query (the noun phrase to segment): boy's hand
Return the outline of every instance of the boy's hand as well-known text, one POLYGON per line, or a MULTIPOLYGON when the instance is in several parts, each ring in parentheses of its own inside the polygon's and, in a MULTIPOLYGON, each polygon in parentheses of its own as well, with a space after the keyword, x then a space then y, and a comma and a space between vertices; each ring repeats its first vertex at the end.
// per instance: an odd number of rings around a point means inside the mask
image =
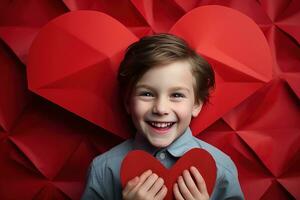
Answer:
POLYGON ((191 167, 190 170, 184 170, 183 175, 178 178, 177 183, 174 184, 173 188, 173 192, 176 200, 208 200, 209 198, 205 182, 203 178, 199 172, 195 167, 191 167), (194 179, 193 179, 191 175, 193 175, 194 179))
POLYGON ((164 184, 164 180, 154 173, 153 174, 151 170, 146 170, 140 177, 136 177, 128 182, 122 192, 123 198, 125 200, 145 200, 149 199, 161 200, 165 197, 167 193, 167 189, 165 185, 164 184))

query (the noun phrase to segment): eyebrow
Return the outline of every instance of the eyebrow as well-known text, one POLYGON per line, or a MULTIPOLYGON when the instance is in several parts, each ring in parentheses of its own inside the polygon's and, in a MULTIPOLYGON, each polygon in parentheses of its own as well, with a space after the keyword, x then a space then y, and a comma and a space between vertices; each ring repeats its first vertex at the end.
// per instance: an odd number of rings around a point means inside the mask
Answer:
MULTIPOLYGON (((174 87, 170 89, 171 91, 184 90, 188 92, 189 94, 190 92, 190 90, 188 88, 180 86, 175 86, 177 87, 174 87)), ((156 90, 154 88, 148 85, 142 84, 141 85, 137 85, 136 88, 137 89, 141 88, 145 88, 151 90, 156 90)))
POLYGON ((185 87, 179 87, 181 86, 177 87, 173 87, 171 90, 173 91, 182 90, 188 91, 186 92, 190 93, 190 90, 189 89, 185 87))

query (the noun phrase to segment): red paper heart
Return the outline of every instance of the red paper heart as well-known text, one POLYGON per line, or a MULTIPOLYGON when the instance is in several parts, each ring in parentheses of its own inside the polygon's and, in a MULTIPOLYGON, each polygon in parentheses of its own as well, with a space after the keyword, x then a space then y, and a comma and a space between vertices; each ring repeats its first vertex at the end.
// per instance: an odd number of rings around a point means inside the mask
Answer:
POLYGON ((123 188, 127 182, 137 176, 139 176, 146 170, 150 169, 164 179, 166 187, 168 188, 168 192, 165 200, 173 199, 173 185, 185 169, 189 169, 191 166, 195 166, 198 169, 205 181, 209 195, 211 195, 215 184, 216 178, 216 165, 214 160, 212 156, 206 151, 198 148, 194 148, 189 151, 182 156, 170 169, 165 168, 162 164, 151 155, 145 151, 139 150, 129 152, 123 161, 121 167, 120 174, 122 186, 123 188))
POLYGON ((66 109, 123 138, 127 138, 130 134, 127 117, 118 96, 116 73, 125 49, 138 38, 119 22, 107 15, 96 11, 76 11, 63 15, 48 23, 40 32, 33 43, 29 54, 27 71, 29 86, 31 90, 66 109))
MULTIPOLYGON (((126 112, 121 107, 120 99, 117 95, 117 71, 120 61, 127 46, 138 39, 121 23, 107 15, 96 11, 74 11, 61 16, 50 22, 43 28, 34 41, 29 53, 27 72, 29 89, 34 92, 78 115, 123 138, 128 138, 130 134, 126 112)), ((259 28, 250 18, 235 10, 220 6, 204 6, 195 9, 183 16, 172 28, 170 32, 183 38, 199 53, 204 55, 213 66, 216 72, 216 89, 212 96, 210 104, 202 110, 199 116, 193 120, 191 127, 195 134, 199 133, 260 88, 272 78, 272 59, 268 44, 263 34, 259 28)))

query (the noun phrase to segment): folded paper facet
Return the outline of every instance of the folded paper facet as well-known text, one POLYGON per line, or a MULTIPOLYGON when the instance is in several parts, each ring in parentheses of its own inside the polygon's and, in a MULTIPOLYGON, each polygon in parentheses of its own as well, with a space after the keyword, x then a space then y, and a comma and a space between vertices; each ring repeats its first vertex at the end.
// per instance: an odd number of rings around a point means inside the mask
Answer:
POLYGON ((14 124, 14 129, 10 131, 8 136, 4 134, 0 131, 0 163, 0 198, 7 199, 13 197, 17 199, 43 199, 42 197, 49 195, 49 199, 78 199, 82 193, 84 188, 84 183, 83 181, 86 177, 86 172, 90 163, 94 157, 110 148, 120 142, 116 137, 111 136, 96 126, 85 122, 85 121, 59 107, 39 98, 35 97, 29 106, 27 106, 14 124), (17 188, 18 193, 14 192, 17 188))
POLYGON ((64 4, 58 1, 1 1, 0 6, 0 37, 14 52, 23 63, 27 63, 27 58, 28 52, 34 38, 42 26, 52 19, 62 14, 67 11, 64 6, 64 4))
POLYGON ((80 116, 98 125, 123 138, 129 137, 130 133, 126 124, 128 122, 127 117, 121 106, 121 100, 118 94, 118 89, 116 78, 119 63, 128 45, 138 39, 120 23, 107 15, 94 11, 76 11, 62 16, 51 22, 45 27, 42 30, 34 42, 31 48, 27 70, 29 84, 29 88, 38 94, 80 116))
POLYGON ((28 91, 26 87, 26 82, 25 71, 24 66, 17 62, 12 55, 5 51, 4 45, 0 40, 0 129, 5 130, 3 131, 9 132, 13 128, 14 124, 18 118, 24 108, 28 102, 29 96, 28 91))

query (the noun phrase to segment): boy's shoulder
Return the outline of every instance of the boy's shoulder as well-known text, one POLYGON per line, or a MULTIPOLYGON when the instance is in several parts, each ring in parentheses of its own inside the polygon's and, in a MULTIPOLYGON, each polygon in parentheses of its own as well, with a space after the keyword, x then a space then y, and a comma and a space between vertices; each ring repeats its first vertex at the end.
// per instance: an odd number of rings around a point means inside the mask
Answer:
POLYGON ((216 147, 202 140, 195 137, 196 142, 198 143, 201 148, 207 151, 211 154, 215 161, 217 166, 224 168, 224 169, 233 173, 235 173, 235 165, 231 158, 225 153, 216 147))
POLYGON ((133 146, 133 140, 131 139, 129 139, 121 143, 107 151, 97 156, 93 159, 93 164, 96 168, 97 167, 110 164, 111 162, 112 164, 121 162, 128 152, 132 150, 133 146))

